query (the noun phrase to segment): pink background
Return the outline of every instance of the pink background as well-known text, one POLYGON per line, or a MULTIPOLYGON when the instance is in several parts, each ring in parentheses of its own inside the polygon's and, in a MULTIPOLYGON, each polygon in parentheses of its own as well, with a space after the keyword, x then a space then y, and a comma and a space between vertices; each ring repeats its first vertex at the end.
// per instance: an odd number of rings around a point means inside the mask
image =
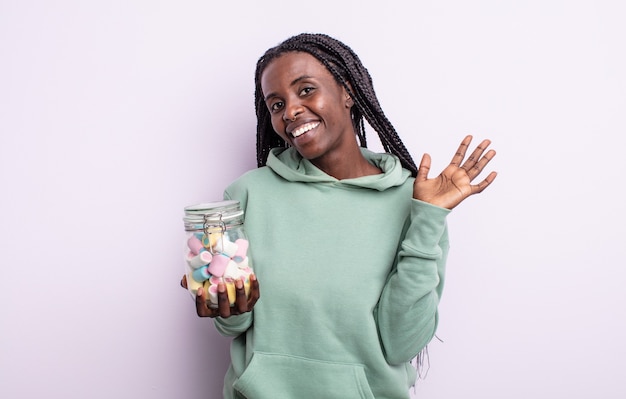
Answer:
POLYGON ((177 285, 182 273, 183 206, 220 198, 226 184, 255 165, 254 142, 253 73, 256 60, 265 49, 301 31, 326 32, 350 44, 371 71, 382 105, 417 160, 427 150, 434 158, 434 172, 446 165, 464 134, 491 138, 499 154, 492 167, 501 173, 489 191, 460 205, 449 218, 452 246, 438 338, 430 346, 430 372, 415 388, 418 398, 626 398, 622 375, 626 367, 625 215, 622 196, 626 101, 624 3, 620 1, 414 1, 326 1, 285 3, 193 1, 23 1, 0 0, 0 398, 218 398, 228 359, 227 340, 217 335, 210 320, 197 319, 191 297, 177 285))

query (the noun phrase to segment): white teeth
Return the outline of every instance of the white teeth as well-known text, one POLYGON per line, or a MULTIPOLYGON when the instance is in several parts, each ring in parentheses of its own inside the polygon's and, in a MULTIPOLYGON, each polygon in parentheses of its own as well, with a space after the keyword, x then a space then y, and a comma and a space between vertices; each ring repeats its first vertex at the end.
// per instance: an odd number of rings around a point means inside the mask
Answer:
POLYGON ((319 125, 319 122, 315 122, 313 123, 307 123, 299 128, 292 132, 293 137, 297 137, 313 129, 319 125))

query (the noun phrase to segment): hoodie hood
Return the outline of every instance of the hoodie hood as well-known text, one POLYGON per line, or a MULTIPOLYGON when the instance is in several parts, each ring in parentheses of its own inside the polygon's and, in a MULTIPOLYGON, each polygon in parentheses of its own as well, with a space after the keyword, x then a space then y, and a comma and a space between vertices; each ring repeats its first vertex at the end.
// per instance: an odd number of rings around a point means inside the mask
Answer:
POLYGON ((317 183, 332 183, 338 186, 357 188, 367 188, 381 191, 404 184, 410 176, 410 172, 403 168, 398 158, 392 154, 382 153, 375 153, 365 148, 360 148, 362 154, 370 163, 381 169, 383 173, 356 178, 339 180, 325 173, 299 154, 294 148, 275 148, 271 150, 267 160, 266 165, 277 174, 288 181, 294 182, 317 183))

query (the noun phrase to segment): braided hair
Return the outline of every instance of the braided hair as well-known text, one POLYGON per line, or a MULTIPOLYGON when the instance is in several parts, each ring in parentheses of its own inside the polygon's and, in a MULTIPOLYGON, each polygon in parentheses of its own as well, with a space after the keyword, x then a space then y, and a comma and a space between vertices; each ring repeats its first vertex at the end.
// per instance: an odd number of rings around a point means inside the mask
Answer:
POLYGON ((278 57, 288 52, 305 52, 315 57, 327 68, 339 84, 343 86, 354 101, 354 105, 351 110, 353 122, 361 147, 367 147, 364 118, 378 134, 384 150, 397 156, 403 167, 411 171, 414 177, 417 173, 417 168, 411 156, 392 125, 382 110, 375 93, 371 77, 354 51, 343 43, 325 34, 314 34, 304 33, 292 37, 267 51, 257 62, 255 77, 255 107, 257 119, 257 163, 259 167, 265 165, 270 151, 273 147, 287 147, 286 143, 275 133, 271 123, 271 116, 265 104, 261 86, 261 76, 267 66, 278 57))

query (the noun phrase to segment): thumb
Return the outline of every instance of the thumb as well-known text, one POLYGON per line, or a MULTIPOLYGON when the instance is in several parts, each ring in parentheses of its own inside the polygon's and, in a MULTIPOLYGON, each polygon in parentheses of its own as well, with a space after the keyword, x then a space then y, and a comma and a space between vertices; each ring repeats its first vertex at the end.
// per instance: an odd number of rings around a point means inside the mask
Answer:
POLYGON ((427 180, 431 165, 431 158, 429 154, 425 153, 422 157, 422 158, 419 165, 418 171, 416 177, 416 181, 423 181, 427 180))

